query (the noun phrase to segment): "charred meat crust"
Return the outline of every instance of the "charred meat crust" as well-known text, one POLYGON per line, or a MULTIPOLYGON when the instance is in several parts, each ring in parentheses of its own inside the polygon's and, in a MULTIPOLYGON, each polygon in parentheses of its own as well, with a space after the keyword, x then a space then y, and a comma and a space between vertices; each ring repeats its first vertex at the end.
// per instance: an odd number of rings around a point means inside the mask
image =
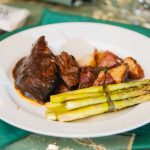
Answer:
POLYGON ((55 94, 66 93, 64 92, 69 92, 70 90, 65 84, 64 82, 60 80, 59 83, 56 88, 55 94))
POLYGON ((59 74, 61 78, 69 89, 71 89, 77 86, 79 82, 79 67, 77 62, 75 58, 71 55, 70 55, 66 52, 62 52, 61 54, 56 57, 56 62, 59 70, 59 74))
POLYGON ((87 67, 81 67, 80 70, 81 70, 79 84, 79 89, 85 88, 93 86, 93 84, 97 77, 100 70, 99 68, 91 67, 85 66, 87 67))
POLYGON ((31 54, 29 56, 25 57, 18 62, 13 71, 13 75, 15 80, 15 84, 16 88, 20 90, 22 94, 23 94, 28 97, 33 99, 37 99, 39 103, 44 103, 49 100, 49 96, 54 90, 56 85, 57 79, 57 75, 56 77, 57 72, 57 68, 55 62, 55 58, 51 51, 47 46, 47 44, 44 36, 43 36, 39 38, 33 47, 31 54))

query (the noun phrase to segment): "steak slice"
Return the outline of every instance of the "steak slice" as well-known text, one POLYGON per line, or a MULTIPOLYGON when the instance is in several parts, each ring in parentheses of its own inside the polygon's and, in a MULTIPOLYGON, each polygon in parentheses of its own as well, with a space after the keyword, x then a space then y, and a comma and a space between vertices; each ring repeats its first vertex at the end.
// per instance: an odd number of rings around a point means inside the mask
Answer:
POLYGON ((56 61, 57 65, 59 69, 59 74, 61 78, 69 89, 73 89, 75 86, 76 88, 79 82, 79 67, 77 62, 75 58, 71 55, 70 55, 66 52, 62 52, 61 54, 57 56, 56 61))
POLYGON ((59 94, 67 92, 71 91, 70 90, 63 82, 64 81, 61 81, 56 88, 55 94, 59 94))
POLYGON ((33 47, 30 55, 21 59, 16 65, 13 71, 13 76, 15 80, 15 85, 17 89, 19 89, 22 94, 30 98, 35 100, 35 99, 40 103, 44 103, 48 101, 49 101, 49 97, 53 92, 54 91, 57 80, 57 67, 55 63, 55 57, 51 51, 48 47, 44 36, 41 36, 37 41, 33 47))
POLYGON ((79 89, 86 88, 93 86, 93 84, 97 77, 99 72, 99 69, 94 67, 86 66, 88 67, 84 66, 86 67, 81 67, 81 71, 79 83, 79 89))

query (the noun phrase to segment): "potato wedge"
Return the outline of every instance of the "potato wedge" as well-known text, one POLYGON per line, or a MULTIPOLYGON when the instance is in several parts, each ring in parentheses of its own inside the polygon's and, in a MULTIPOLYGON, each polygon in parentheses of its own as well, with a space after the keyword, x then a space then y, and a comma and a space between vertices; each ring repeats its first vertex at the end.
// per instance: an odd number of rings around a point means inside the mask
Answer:
POLYGON ((119 83, 123 82, 127 79, 129 68, 128 70, 128 66, 127 64, 123 64, 119 66, 111 69, 106 72, 106 73, 102 71, 100 72, 97 79, 95 80, 94 85, 95 86, 103 85, 104 83, 107 84, 119 83))
POLYGON ((103 54, 103 55, 98 64, 98 67, 106 67, 113 68, 121 64, 122 63, 122 59, 120 58, 116 55, 109 51, 105 51, 103 54))
POLYGON ((127 78, 129 70, 129 68, 127 64, 123 64, 115 68, 109 70, 108 72, 115 81, 116 83, 120 83, 125 81, 127 78))
POLYGON ((128 57, 123 60, 125 64, 126 63, 129 67, 129 78, 132 79, 139 79, 144 77, 144 72, 142 68, 137 62, 134 58, 130 57, 128 57))

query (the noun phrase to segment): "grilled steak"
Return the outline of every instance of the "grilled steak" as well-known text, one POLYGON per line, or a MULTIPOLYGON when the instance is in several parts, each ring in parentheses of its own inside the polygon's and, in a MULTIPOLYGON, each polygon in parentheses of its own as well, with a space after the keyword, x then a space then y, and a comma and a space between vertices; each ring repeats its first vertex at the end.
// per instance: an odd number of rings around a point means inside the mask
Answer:
POLYGON ((62 80, 61 82, 59 82, 58 86, 56 88, 55 94, 66 93, 64 92, 69 92, 70 90, 63 82, 62 80))
POLYGON ((93 86, 93 84, 97 77, 99 72, 99 69, 98 68, 90 67, 81 67, 81 71, 79 83, 79 89, 86 88, 93 86))
POLYGON ((54 90, 56 85, 57 79, 57 75, 56 77, 57 72, 57 68, 55 62, 55 57, 51 51, 48 47, 44 36, 43 36, 39 38, 33 47, 32 51, 30 55, 21 59, 16 65, 13 71, 13 75, 15 80, 15 84, 16 88, 20 90, 22 94, 32 99, 35 99, 39 101, 37 102, 44 103, 48 101, 49 101, 49 96, 54 90))
POLYGON ((79 69, 78 64, 75 58, 71 55, 70 55, 66 52, 62 52, 61 54, 57 56, 56 61, 57 64, 59 69, 59 74, 61 78, 69 89, 72 89, 78 85, 79 81, 79 69))

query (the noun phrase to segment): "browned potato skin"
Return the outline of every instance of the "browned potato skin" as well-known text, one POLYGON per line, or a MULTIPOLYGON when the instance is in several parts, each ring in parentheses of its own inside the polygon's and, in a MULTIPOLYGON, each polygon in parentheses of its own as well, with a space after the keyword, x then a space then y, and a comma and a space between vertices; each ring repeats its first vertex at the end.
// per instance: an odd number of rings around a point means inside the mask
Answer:
POLYGON ((93 85, 94 86, 99 86, 105 84, 112 84, 117 82, 113 79, 113 78, 108 72, 106 73, 102 71, 103 72, 100 72, 98 77, 95 81, 93 85))
POLYGON ((108 72, 113 78, 116 82, 116 83, 120 83, 125 81, 127 78, 129 70, 129 68, 127 64, 123 64, 115 68, 109 70, 108 72))
POLYGON ((144 72, 142 68, 137 62, 134 58, 130 57, 128 57, 124 59, 123 62, 127 64, 129 67, 129 78, 132 79, 139 79, 144 77, 144 72))
POLYGON ((122 63, 122 59, 118 57, 118 56, 113 53, 109 51, 105 51, 103 54, 102 58, 101 59, 100 61, 99 59, 98 66, 99 67, 104 67, 113 68, 121 64, 122 63))
POLYGON ((125 81, 126 81, 128 75, 129 69, 128 65, 127 64, 123 64, 119 66, 111 69, 106 72, 107 73, 103 72, 100 72, 98 76, 98 77, 94 83, 94 87, 95 86, 103 85, 104 83, 106 84, 121 83, 125 81))

